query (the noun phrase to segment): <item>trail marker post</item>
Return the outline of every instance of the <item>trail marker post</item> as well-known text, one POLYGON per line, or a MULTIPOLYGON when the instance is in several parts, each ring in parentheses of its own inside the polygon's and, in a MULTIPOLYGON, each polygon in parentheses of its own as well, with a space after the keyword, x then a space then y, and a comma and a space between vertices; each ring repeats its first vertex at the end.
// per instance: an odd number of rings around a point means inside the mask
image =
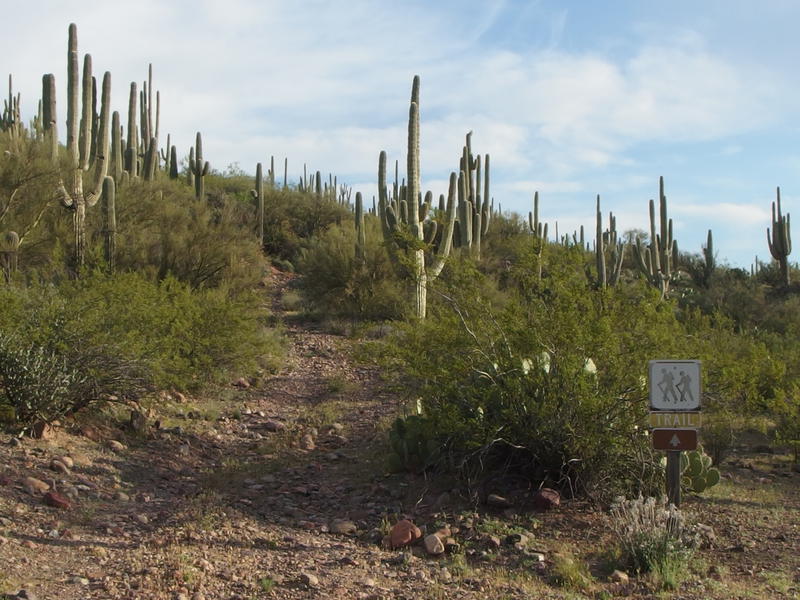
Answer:
POLYGON ((700 425, 701 391, 701 377, 700 360, 651 360, 648 365, 650 412, 649 422, 652 429, 653 448, 667 451, 667 493, 669 501, 676 506, 680 506, 681 451, 697 449, 698 429, 700 425))

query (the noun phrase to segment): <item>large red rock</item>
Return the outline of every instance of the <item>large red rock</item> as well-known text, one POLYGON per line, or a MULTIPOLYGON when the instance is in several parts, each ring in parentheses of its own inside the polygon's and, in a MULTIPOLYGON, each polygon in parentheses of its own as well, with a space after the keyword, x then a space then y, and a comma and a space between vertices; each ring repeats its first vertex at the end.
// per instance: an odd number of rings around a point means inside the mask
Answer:
POLYGON ((57 508, 66 510, 72 507, 68 499, 57 492, 52 492, 52 491, 45 494, 44 499, 45 503, 50 506, 57 508))
POLYGON ((542 488, 533 495, 533 504, 535 509, 544 511, 554 509, 560 505, 560 495, 558 491, 550 488, 542 488))
POLYGON ((410 544, 421 537, 421 532, 419 528, 410 521, 404 519, 395 524, 392 528, 389 534, 389 544, 391 548, 399 548, 410 544))

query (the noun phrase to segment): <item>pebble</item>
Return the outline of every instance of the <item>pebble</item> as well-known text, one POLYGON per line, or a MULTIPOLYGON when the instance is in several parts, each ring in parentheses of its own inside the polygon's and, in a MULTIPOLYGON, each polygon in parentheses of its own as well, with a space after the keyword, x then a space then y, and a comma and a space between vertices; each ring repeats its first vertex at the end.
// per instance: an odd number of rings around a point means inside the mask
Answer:
POLYGON ((313 436, 309 433, 303 436, 300 441, 300 445, 301 449, 308 450, 310 451, 315 449, 316 445, 313 436))
POLYGON ((268 419, 263 426, 267 431, 274 432, 278 432, 286 430, 287 427, 285 423, 272 419, 268 419))
POLYGON ((359 530, 355 523, 349 520, 339 519, 333 519, 329 525, 329 530, 331 533, 345 535, 353 535, 359 530))
POLYGON ((45 493, 50 489, 50 485, 36 478, 28 476, 24 479, 22 483, 24 487, 29 494, 34 495, 37 493, 45 493))
POLYGON ((69 456, 63 456, 58 459, 62 463, 69 469, 75 468, 74 467, 74 460, 69 456))
POLYGON ((112 451, 116 452, 120 452, 124 450, 125 446, 120 442, 116 440, 108 440, 107 445, 112 451))
POLYGON ((50 469, 59 473, 65 474, 69 474, 70 471, 66 464, 61 461, 57 459, 53 459, 50 463, 50 469))
POLYGON ((301 572, 300 577, 300 581, 304 584, 310 587, 315 587, 319 585, 319 581, 318 577, 311 573, 307 572, 301 572))
POLYGON ((629 581, 629 575, 622 571, 618 570, 614 570, 610 576, 610 580, 616 583, 627 584, 629 581))
POLYGON ((509 508, 513 505, 509 500, 504 497, 497 494, 490 494, 487 498, 487 505, 497 508, 509 508))
POLYGON ((428 554, 435 556, 441 555, 445 552, 445 548, 443 543, 441 539, 438 535, 434 534, 430 534, 424 538, 424 542, 425 548, 428 554))

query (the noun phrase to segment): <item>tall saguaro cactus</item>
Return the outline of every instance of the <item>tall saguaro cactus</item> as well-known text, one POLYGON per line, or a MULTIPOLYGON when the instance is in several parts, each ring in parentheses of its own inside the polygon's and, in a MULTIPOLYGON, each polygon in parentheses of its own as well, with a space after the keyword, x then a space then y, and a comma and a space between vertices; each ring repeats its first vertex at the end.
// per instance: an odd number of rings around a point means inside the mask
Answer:
POLYGON ((780 264, 782 282, 784 286, 788 287, 790 283, 790 277, 788 257, 791 252, 790 214, 782 215, 780 189, 778 186, 777 191, 777 202, 772 202, 772 232, 767 228, 767 239, 770 252, 772 256, 780 264))
POLYGON ((609 228, 604 231, 602 223, 602 214, 600 206, 600 196, 597 194, 596 207, 596 238, 595 247, 598 287, 603 288, 616 285, 620 278, 624 257, 625 247, 624 242, 618 239, 616 227, 616 218, 609 212, 609 228))
POLYGON ((203 162, 202 143, 201 133, 197 131, 196 138, 196 142, 195 146, 190 153, 189 166, 188 171, 195 187, 195 194, 198 199, 202 199, 205 197, 204 186, 204 178, 207 174, 209 170, 209 165, 208 161, 203 162))
POLYGON ((65 208, 73 212, 75 240, 75 266, 79 269, 83 266, 85 250, 85 225, 86 209, 94 206, 101 197, 103 183, 108 169, 111 77, 109 72, 105 72, 102 83, 101 108, 96 134, 92 136, 92 126, 94 118, 91 55, 85 54, 84 61, 82 89, 82 104, 80 100, 77 37, 77 27, 70 23, 68 48, 67 147, 71 167, 70 180, 66 185, 62 179, 57 190, 57 196, 65 208), (93 170, 93 174, 87 185, 84 185, 84 174, 93 170), (79 103, 81 107, 80 121, 78 115, 79 103))
POLYGON ((667 218, 667 204, 664 192, 664 179, 660 176, 659 187, 659 203, 660 231, 656 231, 655 206, 652 198, 649 203, 650 225, 650 242, 646 249, 639 238, 633 247, 633 251, 637 266, 647 279, 649 283, 661 291, 662 298, 668 294, 670 282, 674 279, 678 260, 678 250, 677 243, 673 238, 673 225, 672 220, 667 218))
POLYGON ((480 154, 476 157, 472 155, 471 141, 472 131, 466 134, 466 140, 460 161, 460 171, 463 175, 459 187, 456 232, 454 242, 457 247, 468 249, 470 254, 479 260, 480 256, 482 240, 488 231, 491 214, 491 208, 489 196, 490 170, 490 156, 486 154, 482 162, 480 154))
POLYGON ((258 230, 258 237, 259 243, 263 248, 264 240, 264 191, 263 180, 262 165, 259 161, 257 165, 255 181, 255 188, 250 191, 251 195, 256 203, 258 230))
POLYGON ((439 275, 451 251, 456 217, 456 199, 457 175, 451 172, 444 228, 440 238, 433 227, 426 227, 426 218, 429 212, 432 195, 426 193, 426 201, 421 201, 419 141, 419 76, 414 76, 409 112, 407 150, 407 184, 403 193, 393 193, 389 199, 386 180, 386 153, 382 151, 379 157, 378 182, 379 201, 378 210, 385 239, 396 263, 400 263, 398 254, 403 254, 407 257, 415 287, 415 314, 420 319, 425 319, 427 307, 427 285, 439 275), (426 253, 426 242, 434 246, 432 253, 426 253), (430 237, 426 240, 426 228, 430 237))
POLYGON ((106 176, 103 183, 103 205, 105 216, 105 257, 109 271, 113 272, 115 268, 117 227, 115 203, 115 183, 112 177, 106 176))

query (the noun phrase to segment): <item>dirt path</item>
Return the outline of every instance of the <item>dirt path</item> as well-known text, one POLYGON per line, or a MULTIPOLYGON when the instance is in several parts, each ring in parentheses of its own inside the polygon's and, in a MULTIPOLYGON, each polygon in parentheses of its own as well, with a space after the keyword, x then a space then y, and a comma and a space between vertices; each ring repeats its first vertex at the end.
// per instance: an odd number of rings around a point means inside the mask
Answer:
MULTIPOLYGON (((351 360, 352 341, 288 320, 288 363, 281 373, 257 382, 239 382, 212 399, 163 398, 151 420, 158 418, 161 426, 138 432, 104 422, 59 430, 52 438, 12 444, 9 436, 0 436, 0 596, 66 600, 90 598, 161 599, 342 598, 346 599, 415 598, 527 598, 652 597, 644 582, 616 583, 599 579, 585 587, 580 582, 553 586, 569 554, 598 556, 611 540, 603 513, 579 502, 569 503, 554 513, 534 514, 480 507, 481 515, 454 490, 443 496, 444 482, 384 474, 385 426, 398 410, 397 399, 387 392, 379 372, 351 360), (429 559, 421 547, 403 551, 387 551, 379 545, 389 525, 406 514, 422 525, 448 525, 458 544, 442 557, 429 559), (51 508, 25 478, 31 476, 52 486, 69 500, 69 509, 51 508), (56 472, 52 460, 68 456, 75 464, 56 472), (23 588, 28 596, 11 596, 23 588), (111 439, 123 444, 112 449, 111 439)), ((700 554, 701 568, 679 598, 797 597, 800 536, 799 476, 786 470, 762 471, 741 462, 715 496, 686 503, 716 528, 716 545, 700 554)), ((275 273, 273 311, 282 314, 280 299, 292 278, 275 273)))

